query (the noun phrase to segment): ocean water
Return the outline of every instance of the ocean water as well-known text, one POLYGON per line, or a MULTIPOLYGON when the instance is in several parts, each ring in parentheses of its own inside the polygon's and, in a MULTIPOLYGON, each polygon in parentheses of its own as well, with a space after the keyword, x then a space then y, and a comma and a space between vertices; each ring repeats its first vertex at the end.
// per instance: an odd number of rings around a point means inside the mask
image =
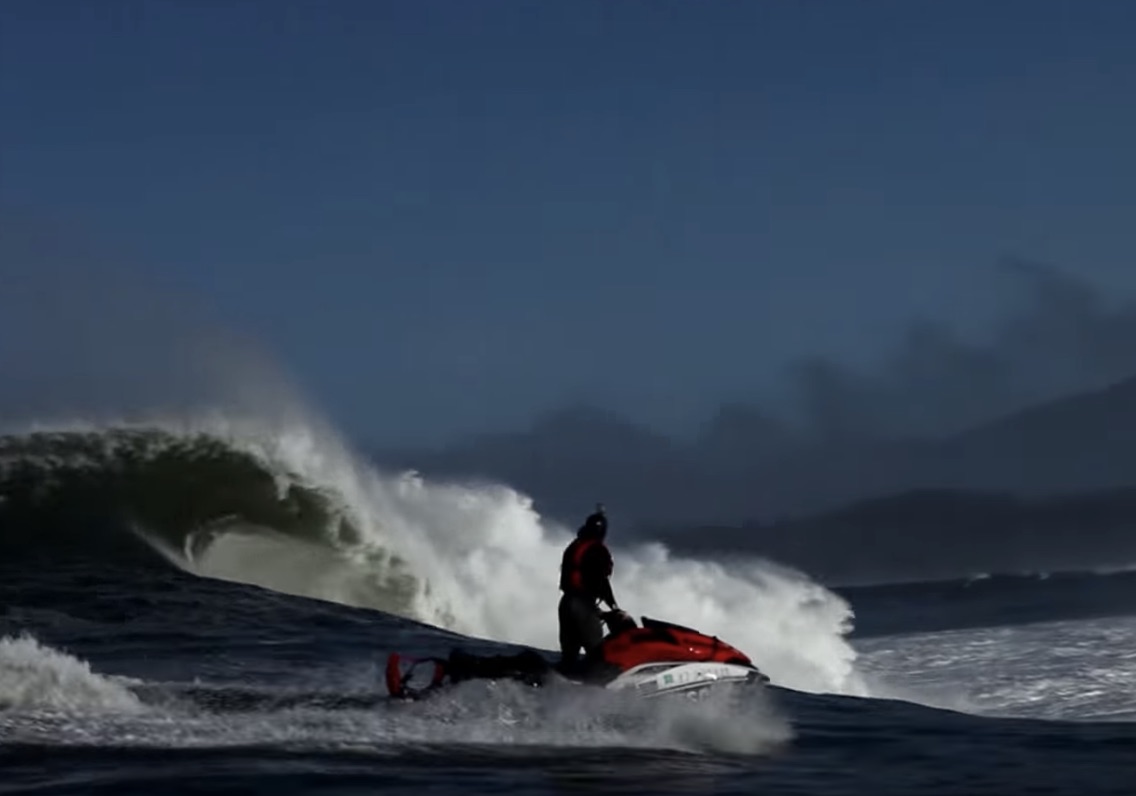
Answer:
POLYGON ((628 610, 712 631, 747 652, 772 679, 773 687, 697 700, 643 700, 580 687, 533 689, 514 683, 467 683, 428 701, 407 703, 387 699, 380 674, 388 653, 445 654, 455 645, 482 652, 555 645, 556 567, 570 531, 543 520, 523 496, 502 485, 432 483, 415 475, 381 474, 321 424, 293 418, 284 424, 215 415, 113 423, 54 423, 14 430, 0 441, 0 793, 167 793, 576 792, 863 794, 1136 794, 1136 576, 1126 573, 999 576, 950 583, 831 589, 776 563, 757 560, 701 561, 677 558, 658 546, 613 545, 617 561, 616 593, 628 610))

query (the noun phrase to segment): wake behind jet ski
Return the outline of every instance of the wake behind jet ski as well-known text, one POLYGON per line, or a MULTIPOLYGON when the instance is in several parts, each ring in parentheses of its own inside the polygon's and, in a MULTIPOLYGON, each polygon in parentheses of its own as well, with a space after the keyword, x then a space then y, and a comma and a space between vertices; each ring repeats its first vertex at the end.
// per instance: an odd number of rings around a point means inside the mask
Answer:
POLYGON ((537 687, 546 685, 556 678, 616 691, 631 690, 640 695, 651 697, 667 694, 700 691, 719 684, 764 684, 769 680, 744 653, 717 638, 686 627, 644 617, 640 628, 626 612, 616 609, 603 616, 610 631, 593 653, 576 664, 553 664, 533 649, 511 655, 477 656, 455 648, 448 658, 412 659, 394 653, 387 658, 386 683, 391 696, 409 699, 422 697, 446 685, 474 679, 511 679, 537 687), (414 685, 414 678, 420 666, 432 667, 425 685, 414 685))

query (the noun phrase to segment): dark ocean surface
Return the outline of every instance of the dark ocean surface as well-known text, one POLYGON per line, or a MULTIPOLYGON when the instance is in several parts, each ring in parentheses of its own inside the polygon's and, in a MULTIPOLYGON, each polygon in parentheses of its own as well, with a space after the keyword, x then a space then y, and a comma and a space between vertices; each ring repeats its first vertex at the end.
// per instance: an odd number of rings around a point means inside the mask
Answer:
POLYGON ((748 652, 773 679, 773 688, 704 699, 643 700, 580 687, 533 689, 514 683, 471 682, 420 703, 387 700, 380 673, 388 653, 444 654, 455 645, 489 653, 525 643, 549 650, 555 638, 556 563, 568 531, 544 526, 523 498, 500 486, 440 485, 376 473, 341 445, 306 428, 270 431, 227 423, 139 429, 76 428, 47 435, 18 434, 0 442, 0 794, 490 792, 782 793, 787 794, 1133 794, 1136 786, 1136 574, 1045 573, 833 590, 765 561, 700 562, 674 558, 658 547, 617 548, 616 591, 624 608, 714 632, 748 652))

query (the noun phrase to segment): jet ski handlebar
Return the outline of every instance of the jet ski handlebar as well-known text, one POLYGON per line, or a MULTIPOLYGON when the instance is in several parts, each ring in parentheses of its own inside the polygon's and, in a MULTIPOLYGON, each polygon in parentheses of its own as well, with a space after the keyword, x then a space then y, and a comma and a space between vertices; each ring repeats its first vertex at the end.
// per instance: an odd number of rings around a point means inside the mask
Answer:
POLYGON ((608 628, 609 632, 613 634, 624 630, 636 628, 638 626, 633 617, 625 611, 619 608, 614 608, 601 614, 601 619, 608 628))

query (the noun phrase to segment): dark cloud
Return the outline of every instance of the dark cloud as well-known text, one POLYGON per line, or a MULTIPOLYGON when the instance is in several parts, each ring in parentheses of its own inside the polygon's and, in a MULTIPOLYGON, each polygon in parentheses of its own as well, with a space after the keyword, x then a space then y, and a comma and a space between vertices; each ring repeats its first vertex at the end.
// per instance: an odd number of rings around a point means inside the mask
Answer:
POLYGON ((1109 302, 1101 289, 1056 267, 1010 257, 997 264, 994 288, 1008 296, 1003 314, 985 341, 967 340, 945 323, 923 319, 913 321, 902 331, 898 345, 875 370, 856 371, 833 360, 817 357, 794 362, 788 370, 795 400, 791 413, 822 439, 840 439, 873 436, 935 435, 954 432, 1028 404, 1103 385, 1136 373, 1136 302, 1109 302))

